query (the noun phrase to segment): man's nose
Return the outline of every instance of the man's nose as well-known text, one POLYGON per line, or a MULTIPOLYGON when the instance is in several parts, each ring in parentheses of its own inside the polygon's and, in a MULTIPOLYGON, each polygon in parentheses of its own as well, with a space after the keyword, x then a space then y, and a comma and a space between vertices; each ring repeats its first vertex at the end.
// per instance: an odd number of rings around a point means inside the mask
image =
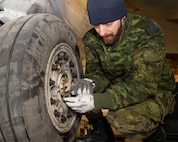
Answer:
POLYGON ((99 27, 98 33, 102 38, 104 36, 106 32, 106 28, 105 25, 100 24, 99 27))

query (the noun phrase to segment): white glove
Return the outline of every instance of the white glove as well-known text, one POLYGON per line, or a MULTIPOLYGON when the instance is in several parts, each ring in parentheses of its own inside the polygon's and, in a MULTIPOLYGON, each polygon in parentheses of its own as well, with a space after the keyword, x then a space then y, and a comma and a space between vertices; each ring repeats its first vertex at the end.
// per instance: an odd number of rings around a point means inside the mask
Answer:
POLYGON ((69 107, 73 110, 74 110, 79 113, 85 113, 91 111, 93 108, 94 110, 94 98, 91 91, 91 81, 90 83, 82 84, 84 85, 83 87, 78 89, 77 92, 78 95, 74 97, 69 97, 63 98, 63 99, 66 103, 68 107, 69 107))
POLYGON ((95 85, 94 81, 88 78, 84 78, 79 80, 75 83, 75 84, 71 89, 71 95, 79 95, 77 93, 78 89, 84 90, 85 86, 87 89, 91 89, 87 91, 90 91, 91 95, 93 92, 93 88, 95 88, 95 85))

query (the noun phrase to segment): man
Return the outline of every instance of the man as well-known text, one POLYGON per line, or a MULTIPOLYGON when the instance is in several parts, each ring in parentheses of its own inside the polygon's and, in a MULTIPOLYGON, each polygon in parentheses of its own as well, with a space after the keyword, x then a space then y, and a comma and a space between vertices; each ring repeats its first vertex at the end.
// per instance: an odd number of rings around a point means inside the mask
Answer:
POLYGON ((74 96, 63 99, 70 108, 80 113, 85 113, 94 130, 86 136, 76 139, 76 142, 114 142, 114 137, 110 125, 111 125, 118 131, 124 135, 126 141, 130 142, 135 141, 142 141, 160 142, 165 141, 165 137, 157 137, 159 133, 163 136, 165 135, 160 126, 160 124, 164 123, 164 117, 173 110, 175 101, 171 92, 175 87, 175 82, 173 74, 166 60, 164 48, 164 35, 159 25, 150 19, 143 16, 127 13, 127 11, 123 0, 88 0, 87 7, 90 22, 94 27, 85 34, 83 41, 85 46, 86 60, 86 70, 85 79, 80 80, 75 86, 73 91, 74 96), (103 108, 108 108, 109 112, 106 119, 100 111, 103 108))

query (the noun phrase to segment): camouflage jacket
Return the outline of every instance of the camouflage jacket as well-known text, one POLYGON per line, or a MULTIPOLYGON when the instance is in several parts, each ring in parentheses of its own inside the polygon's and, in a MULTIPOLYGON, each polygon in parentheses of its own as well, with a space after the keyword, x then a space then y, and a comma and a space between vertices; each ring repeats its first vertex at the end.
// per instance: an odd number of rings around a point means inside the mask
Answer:
POLYGON ((162 31, 159 25, 150 19, 143 16, 138 15, 128 14, 124 24, 120 39, 116 44, 111 47, 106 47, 100 39, 94 29, 89 30, 84 36, 83 41, 85 46, 86 62, 86 72, 85 77, 90 78, 94 80, 96 84, 94 95, 95 109, 108 108, 111 110, 114 110, 131 105, 142 102, 149 98, 153 98, 154 99, 157 94, 165 94, 165 91, 169 93, 175 88, 175 83, 174 76, 169 66, 165 56, 164 41, 164 36, 162 31))

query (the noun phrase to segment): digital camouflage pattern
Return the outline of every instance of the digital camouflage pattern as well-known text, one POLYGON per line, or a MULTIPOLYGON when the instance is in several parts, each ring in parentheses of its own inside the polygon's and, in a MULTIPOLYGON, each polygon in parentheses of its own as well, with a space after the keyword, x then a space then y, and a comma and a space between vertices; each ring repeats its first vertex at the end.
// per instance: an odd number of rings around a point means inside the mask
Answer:
POLYGON ((164 35, 159 25, 150 19, 139 15, 134 15, 129 13, 125 21, 120 39, 116 44, 111 47, 106 47, 100 39, 94 28, 87 32, 83 39, 85 45, 86 63, 86 72, 85 77, 95 80, 96 85, 94 94, 95 108, 94 112, 102 108, 109 108, 108 120, 117 130, 130 137, 134 137, 135 139, 146 138, 155 130, 159 123, 162 123, 164 118, 168 113, 173 111, 175 101, 171 92, 175 87, 175 82, 173 74, 166 59, 164 44, 164 35))

